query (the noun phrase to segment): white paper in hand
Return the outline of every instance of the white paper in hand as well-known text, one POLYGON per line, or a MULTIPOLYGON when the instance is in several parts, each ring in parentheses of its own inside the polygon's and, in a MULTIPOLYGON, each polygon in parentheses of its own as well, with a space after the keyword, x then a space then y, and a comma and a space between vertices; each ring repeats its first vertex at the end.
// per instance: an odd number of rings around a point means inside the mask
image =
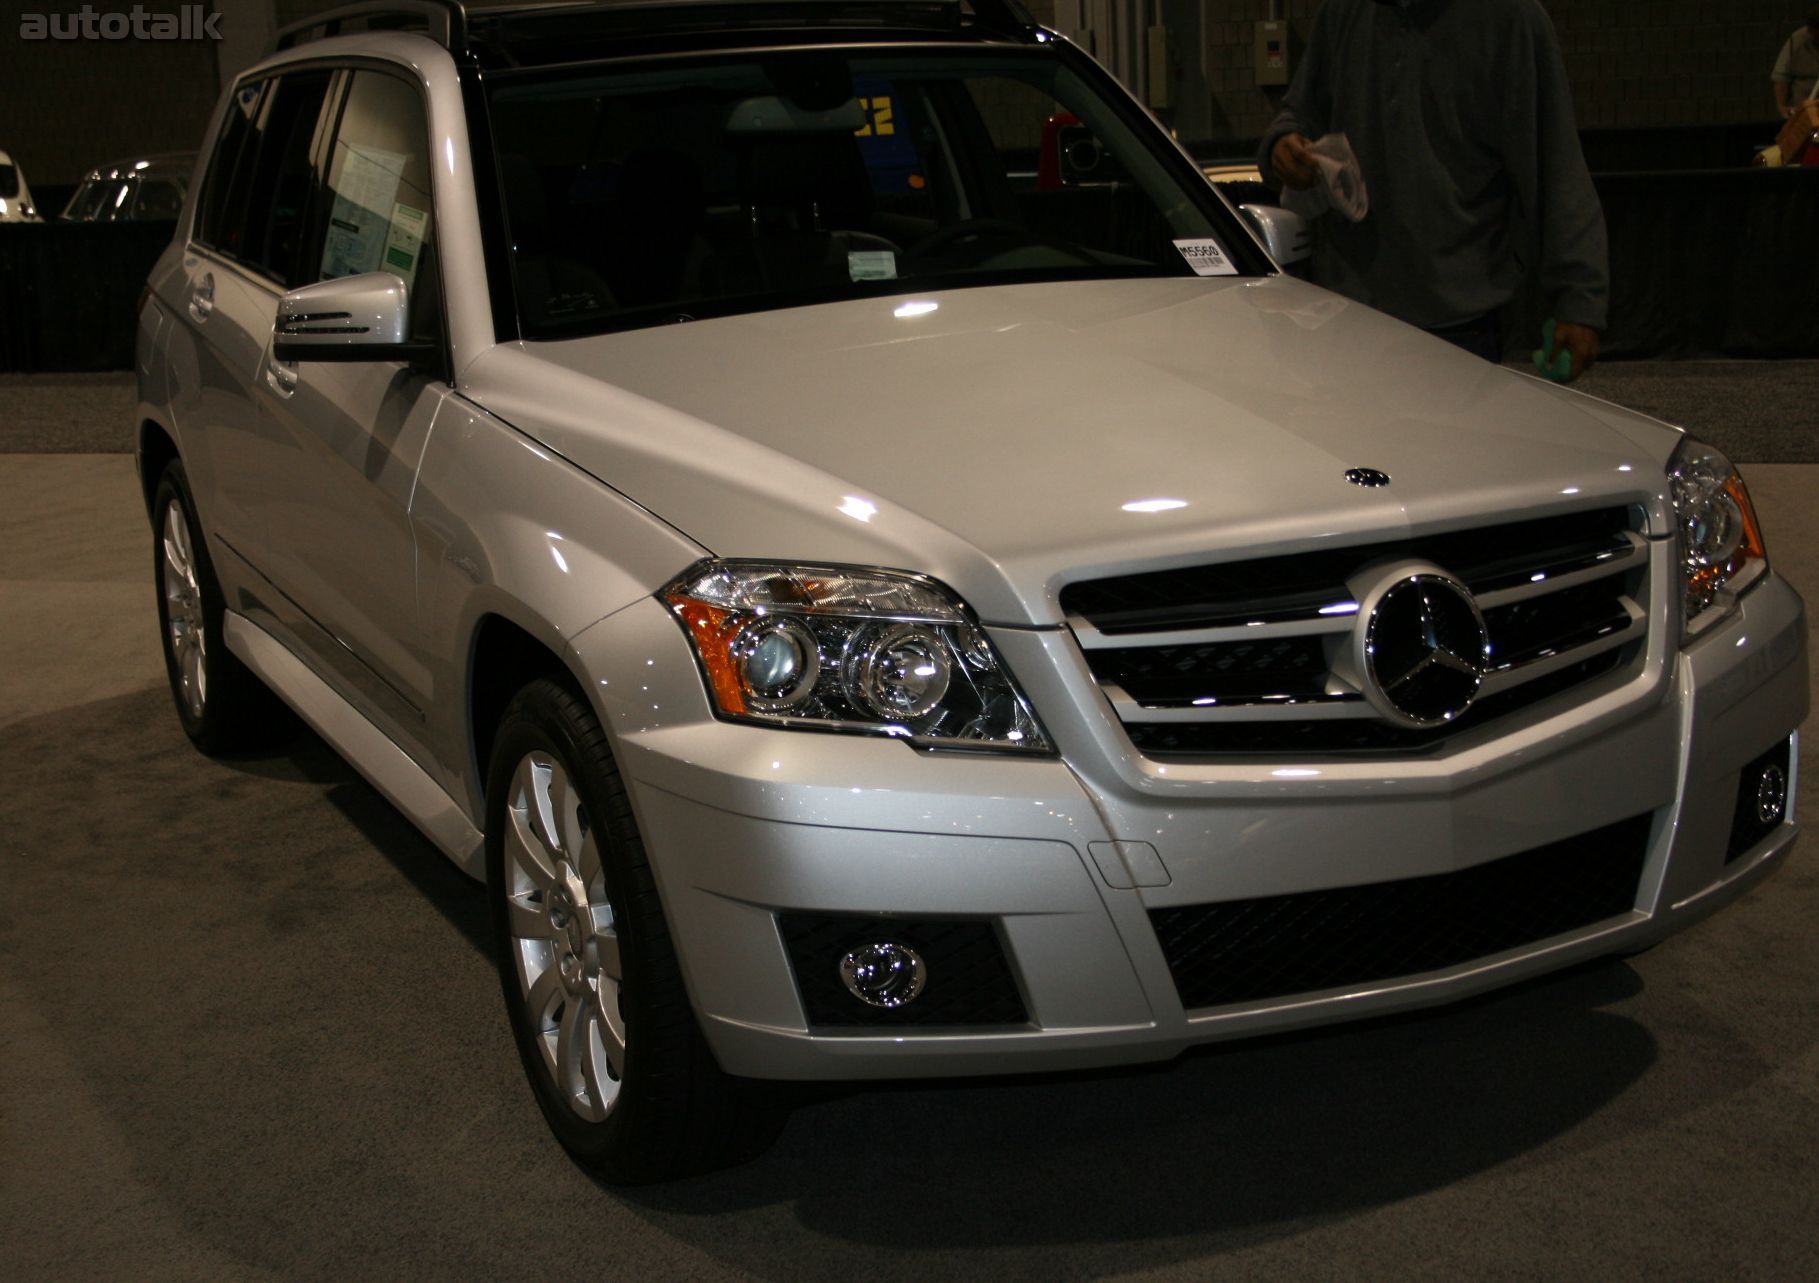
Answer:
POLYGON ((1320 182, 1312 188, 1302 191, 1284 188, 1282 206, 1311 220, 1332 209, 1354 223, 1363 219, 1369 210, 1368 191, 1356 156, 1344 133, 1330 133, 1310 144, 1309 150, 1320 170, 1320 182))

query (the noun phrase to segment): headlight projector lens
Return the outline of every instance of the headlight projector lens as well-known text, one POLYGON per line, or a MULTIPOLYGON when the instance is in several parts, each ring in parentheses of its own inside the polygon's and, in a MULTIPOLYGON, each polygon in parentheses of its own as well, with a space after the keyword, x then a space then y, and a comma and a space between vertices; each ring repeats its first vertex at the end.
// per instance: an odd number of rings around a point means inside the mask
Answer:
POLYGON ((813 691, 820 669, 816 643, 808 629, 796 619, 765 619, 746 628, 734 642, 748 699, 754 707, 770 710, 784 709, 805 699, 813 691))
POLYGON ((874 716, 894 720, 915 720, 937 708, 946 693, 953 671, 947 646, 933 629, 920 624, 899 624, 878 629, 868 629, 856 634, 846 660, 844 678, 847 697, 857 706, 874 716))
POLYGON ((1736 500, 1722 488, 1726 479, 1720 477, 1715 483, 1702 487, 1686 483, 1676 488, 1675 497, 1681 506, 1683 535, 1689 563, 1697 567, 1715 567, 1725 565, 1737 551, 1744 534, 1744 517, 1736 500))

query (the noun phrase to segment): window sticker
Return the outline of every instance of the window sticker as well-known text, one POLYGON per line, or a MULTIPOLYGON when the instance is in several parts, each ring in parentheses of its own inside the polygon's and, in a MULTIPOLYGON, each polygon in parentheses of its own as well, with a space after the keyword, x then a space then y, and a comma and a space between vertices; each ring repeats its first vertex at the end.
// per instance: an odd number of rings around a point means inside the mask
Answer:
POLYGON ((871 251, 850 251, 847 256, 848 260, 849 277, 853 282, 896 279, 897 272, 894 252, 887 250, 871 251))
POLYGON ((389 211, 393 210, 407 156, 359 144, 345 143, 320 269, 324 280, 379 270, 392 226, 389 211))
POLYGON ((408 284, 413 281, 415 269, 427 229, 428 213, 400 202, 394 202, 392 209, 383 262, 385 269, 398 272, 408 284))
POLYGON ((1177 239, 1172 242, 1196 274, 1200 276, 1222 276, 1237 275, 1237 270, 1227 257, 1221 245, 1213 239, 1177 239))

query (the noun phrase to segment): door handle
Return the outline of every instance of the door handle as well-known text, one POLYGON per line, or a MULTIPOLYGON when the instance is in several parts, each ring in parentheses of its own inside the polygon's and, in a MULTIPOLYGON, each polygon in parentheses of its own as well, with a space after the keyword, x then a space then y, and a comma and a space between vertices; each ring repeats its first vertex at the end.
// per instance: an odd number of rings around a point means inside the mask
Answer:
POLYGON ((211 273, 206 273, 192 291, 188 306, 188 310, 193 319, 199 323, 206 321, 214 309, 214 279, 211 273))

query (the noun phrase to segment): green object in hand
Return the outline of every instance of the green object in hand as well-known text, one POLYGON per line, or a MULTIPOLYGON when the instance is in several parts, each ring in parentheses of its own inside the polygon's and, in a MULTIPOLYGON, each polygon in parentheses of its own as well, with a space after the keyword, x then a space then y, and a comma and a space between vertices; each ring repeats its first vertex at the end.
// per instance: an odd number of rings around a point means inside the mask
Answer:
POLYGON ((1543 346, 1532 353, 1532 360, 1537 370, 1547 378, 1553 381, 1564 383, 1570 381, 1572 370, 1572 352, 1563 346, 1555 353, 1550 363, 1548 353, 1554 348, 1556 320, 1550 317, 1544 322, 1542 330, 1543 346))

